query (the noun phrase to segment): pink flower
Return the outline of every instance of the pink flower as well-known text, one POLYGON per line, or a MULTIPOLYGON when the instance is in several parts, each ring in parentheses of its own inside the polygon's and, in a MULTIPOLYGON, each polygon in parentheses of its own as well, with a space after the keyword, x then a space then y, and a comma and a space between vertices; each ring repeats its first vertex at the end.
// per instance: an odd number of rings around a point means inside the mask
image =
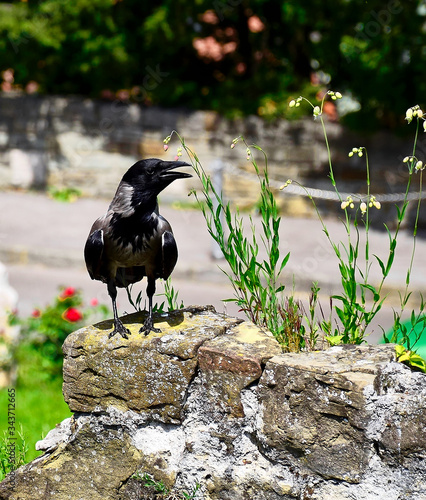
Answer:
POLYGON ((207 10, 205 13, 200 16, 201 20, 206 23, 215 25, 218 24, 219 20, 217 15, 216 14, 213 10, 207 10))
POLYGON ((2 77, 5 82, 12 84, 14 81, 14 70, 10 68, 2 72, 2 77))
POLYGON ((31 314, 33 318, 39 318, 41 315, 41 311, 38 309, 34 309, 31 314))
POLYGON ((116 95, 119 100, 121 101, 125 101, 129 100, 130 96, 130 92, 129 91, 125 89, 120 89, 122 90, 117 91, 116 95))
POLYGON ((74 287, 68 287, 64 289, 60 296, 61 299, 63 299, 74 296, 76 291, 74 287))
POLYGON ((37 92, 39 88, 39 84, 38 83, 34 81, 29 81, 31 82, 28 82, 25 88, 26 92, 29 94, 33 94, 37 92))
POLYGON ((234 41, 230 41, 226 43, 220 43, 212 36, 204 38, 195 38, 193 41, 193 46, 197 52, 200 57, 204 58, 209 60, 220 61, 224 58, 224 56, 235 51, 237 47, 237 43, 234 41))
POLYGON ((258 16, 254 15, 248 19, 248 24, 249 30, 253 33, 257 33, 261 32, 265 29, 265 25, 264 24, 258 16))
POLYGON ((62 317, 67 321, 72 322, 76 322, 82 319, 83 317, 82 313, 77 309, 72 307, 70 308, 69 308, 63 313, 62 317))
POLYGON ((90 302, 91 306, 95 307, 96 306, 97 306, 99 302, 97 298, 92 298, 90 302))

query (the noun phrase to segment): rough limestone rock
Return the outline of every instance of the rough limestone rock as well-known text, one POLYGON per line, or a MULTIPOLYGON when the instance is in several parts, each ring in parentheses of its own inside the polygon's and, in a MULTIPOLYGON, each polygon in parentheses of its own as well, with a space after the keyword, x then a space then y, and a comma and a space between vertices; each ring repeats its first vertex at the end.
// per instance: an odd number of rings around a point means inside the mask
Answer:
POLYGON ((413 500, 426 500, 426 376, 396 362, 392 345, 334 347, 324 351, 298 354, 282 354, 276 340, 252 324, 219 315, 211 309, 193 308, 165 316, 162 332, 144 337, 136 333, 143 318, 131 316, 124 319, 132 334, 129 340, 118 339, 107 340, 110 324, 105 323, 74 332, 65 343, 64 394, 75 415, 53 430, 37 445, 45 454, 9 475, 0 485, 0 499, 138 500, 159 498, 152 489, 147 489, 134 473, 146 472, 175 492, 191 492, 197 482, 201 486, 195 498, 210 500, 413 500))
POLYGON ((379 348, 375 346, 359 348, 352 346, 316 353, 305 353, 295 356, 291 354, 279 356, 271 360, 259 384, 259 395, 263 408, 263 427, 262 432, 264 440, 282 459, 295 456, 314 472, 324 477, 353 482, 358 482, 369 461, 370 442, 365 433, 370 417, 366 405, 365 388, 373 385, 379 370, 384 368, 394 357, 394 347, 390 346, 379 348))
POLYGON ((164 423, 180 422, 182 409, 188 388, 197 368, 197 351, 205 341, 224 333, 227 329, 241 321, 216 314, 213 308, 179 310, 156 318, 155 327, 162 329, 162 334, 140 335, 139 330, 146 316, 142 312, 126 316, 123 322, 131 333, 128 340, 116 334, 111 340, 108 336, 112 328, 112 321, 105 321, 90 327, 78 330, 68 337, 63 346, 64 356, 64 377, 63 392, 65 400, 73 412, 89 412, 105 410, 111 405, 122 410, 132 410, 143 413, 164 423))
POLYGON ((281 353, 281 349, 275 339, 261 333, 258 327, 250 323, 244 323, 234 328, 231 336, 220 336, 204 344, 199 350, 198 356, 200 369, 203 374, 205 381, 206 395, 214 405, 218 405, 222 410, 234 417, 244 417, 244 410, 241 401, 241 390, 260 378, 266 362, 273 355, 281 353))

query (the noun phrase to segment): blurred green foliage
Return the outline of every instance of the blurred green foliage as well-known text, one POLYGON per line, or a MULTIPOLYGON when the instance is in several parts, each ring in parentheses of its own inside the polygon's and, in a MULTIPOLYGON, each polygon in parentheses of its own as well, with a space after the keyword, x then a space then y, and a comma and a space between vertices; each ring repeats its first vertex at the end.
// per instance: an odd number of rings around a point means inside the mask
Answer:
POLYGON ((424 0, 308 0, 304 2, 293 0, 222 0, 187 2, 180 0, 163 0, 147 2, 132 0, 27 0, 0 3, 0 71, 10 68, 14 70, 14 85, 24 87, 31 81, 38 83, 40 93, 77 94, 95 97, 131 99, 144 105, 181 106, 200 109, 213 109, 233 117, 255 113, 271 118, 283 114, 288 99, 302 93, 309 98, 321 88, 331 86, 359 102, 361 110, 346 117, 351 124, 395 128, 407 108, 420 101, 426 92, 425 68, 426 64, 426 5, 424 0))
POLYGON ((35 308, 30 317, 22 319, 12 313, 9 319, 11 324, 19 324, 21 328, 20 341, 16 348, 18 352, 24 344, 30 346, 42 354, 42 361, 40 368, 54 378, 61 378, 63 358, 62 346, 67 336, 74 331, 88 324, 89 319, 99 321, 105 319, 111 312, 106 305, 98 303, 97 299, 92 299, 90 307, 84 307, 81 291, 71 287, 61 287, 61 291, 52 302, 42 309, 35 308))

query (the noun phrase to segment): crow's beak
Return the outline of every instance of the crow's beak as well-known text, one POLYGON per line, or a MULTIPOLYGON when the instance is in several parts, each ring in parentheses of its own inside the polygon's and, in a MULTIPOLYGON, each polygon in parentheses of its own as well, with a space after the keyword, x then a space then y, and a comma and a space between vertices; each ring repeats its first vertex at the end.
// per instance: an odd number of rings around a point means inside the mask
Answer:
POLYGON ((173 170, 180 167, 191 167, 191 165, 185 162, 181 161, 162 161, 157 167, 161 170, 159 175, 161 179, 166 179, 171 181, 176 179, 187 178, 192 177, 192 175, 188 173, 173 170))

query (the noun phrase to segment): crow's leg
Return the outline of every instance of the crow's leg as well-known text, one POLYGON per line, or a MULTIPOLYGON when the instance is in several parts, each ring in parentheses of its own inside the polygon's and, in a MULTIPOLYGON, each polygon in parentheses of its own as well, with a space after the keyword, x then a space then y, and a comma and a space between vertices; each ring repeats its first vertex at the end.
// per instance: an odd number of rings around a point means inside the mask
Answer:
POLYGON ((160 333, 162 331, 159 329, 154 327, 153 317, 153 313, 152 311, 153 307, 152 305, 153 297, 156 288, 155 283, 155 278, 148 277, 148 284, 146 292, 148 296, 149 306, 148 316, 140 330, 139 333, 144 333, 144 335, 148 335, 152 331, 156 333, 160 333))
POLYGON ((107 285, 109 294, 112 300, 112 304, 114 317, 114 330, 109 334, 109 338, 113 337, 118 332, 123 338, 127 339, 131 332, 125 327, 121 321, 118 316, 116 304, 117 290, 114 281, 110 280, 107 285))

